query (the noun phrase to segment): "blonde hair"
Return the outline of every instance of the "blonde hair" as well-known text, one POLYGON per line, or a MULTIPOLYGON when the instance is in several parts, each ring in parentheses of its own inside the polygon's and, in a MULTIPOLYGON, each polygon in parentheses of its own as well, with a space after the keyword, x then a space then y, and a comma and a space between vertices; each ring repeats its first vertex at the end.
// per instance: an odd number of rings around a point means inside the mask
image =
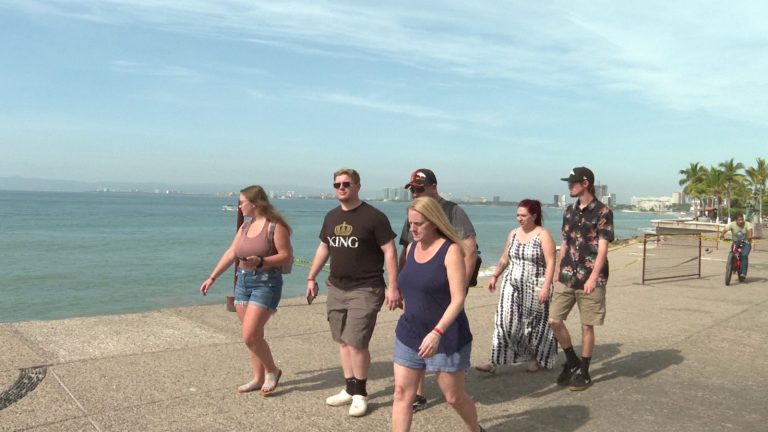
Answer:
POLYGON ((283 217, 271 204, 266 193, 262 187, 258 185, 253 185, 240 190, 240 193, 251 203, 255 206, 258 213, 264 216, 268 220, 283 225, 288 231, 290 235, 292 232, 291 228, 287 223, 283 217))
POLYGON ((342 175, 346 175, 350 177, 352 181, 356 184, 360 184, 360 177, 359 173, 355 170, 350 168, 343 168, 338 170, 334 173, 333 178, 335 181, 335 178, 342 175))
POLYGON ((434 198, 423 196, 413 200, 407 209, 416 211, 423 215, 429 221, 434 224, 441 235, 456 244, 460 247, 464 256, 468 253, 466 247, 456 231, 449 221, 447 216, 440 205, 434 198))

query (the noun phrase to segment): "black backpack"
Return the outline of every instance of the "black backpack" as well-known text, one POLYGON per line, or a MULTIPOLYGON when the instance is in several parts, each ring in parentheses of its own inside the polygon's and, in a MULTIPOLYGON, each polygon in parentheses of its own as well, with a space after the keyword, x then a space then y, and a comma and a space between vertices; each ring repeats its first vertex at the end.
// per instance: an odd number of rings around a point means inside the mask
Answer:
MULTIPOLYGON (((469 281, 468 287, 473 287, 477 286, 477 280, 482 261, 480 254, 479 245, 477 245, 477 255, 475 264, 474 268, 472 272, 472 276, 469 281)), ((453 211, 457 204, 458 203, 446 200, 442 200, 441 205, 442 209, 446 215, 450 223, 453 225, 453 211)))

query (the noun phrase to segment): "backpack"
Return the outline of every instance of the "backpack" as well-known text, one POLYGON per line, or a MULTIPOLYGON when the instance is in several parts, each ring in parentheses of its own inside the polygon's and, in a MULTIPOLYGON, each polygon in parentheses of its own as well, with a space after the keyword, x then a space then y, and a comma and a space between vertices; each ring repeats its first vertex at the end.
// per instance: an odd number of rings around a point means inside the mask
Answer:
MULTIPOLYGON (((482 261, 480 254, 479 245, 477 245, 477 253, 475 265, 473 270, 472 275, 469 281, 468 287, 473 287, 477 286, 477 280, 482 261)), ((457 204, 458 203, 446 200, 442 200, 441 205, 442 209, 446 215, 450 223, 453 225, 453 211, 457 204)))
MULTIPOLYGON (((268 227, 267 240, 271 250, 277 252, 274 244, 274 234, 276 226, 275 222, 270 221, 268 227)), ((293 261, 293 257, 292 255, 289 262, 281 266, 281 274, 287 274, 291 273, 292 269, 293 261)))

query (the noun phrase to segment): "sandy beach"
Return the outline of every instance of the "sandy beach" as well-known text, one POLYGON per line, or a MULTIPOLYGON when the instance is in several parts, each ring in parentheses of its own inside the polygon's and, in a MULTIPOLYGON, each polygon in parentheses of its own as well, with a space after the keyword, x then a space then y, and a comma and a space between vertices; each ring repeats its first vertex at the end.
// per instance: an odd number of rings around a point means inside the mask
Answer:
MULTIPOLYGON (((233 430, 316 431, 389 431, 393 388, 391 357, 397 312, 382 311, 371 346, 372 366, 369 379, 370 409, 367 417, 349 418, 345 409, 325 406, 324 399, 342 385, 337 346, 331 341, 325 318, 324 291, 312 306, 299 298, 285 299, 267 327, 267 337, 284 375, 274 397, 235 393, 236 386, 248 381, 250 369, 236 316, 220 305, 165 309, 147 313, 3 324, 0 331, 0 431, 64 431, 226 431, 233 430)), ((597 329, 597 343, 592 369, 594 386, 579 394, 553 384, 559 370, 525 374, 523 365, 504 367, 491 377, 469 370, 466 387, 476 400, 481 422, 488 431, 754 431, 766 428, 765 391, 768 386, 768 317, 763 309, 768 303, 768 253, 759 246, 752 252, 748 282, 723 285, 725 246, 704 254, 701 278, 685 278, 640 285, 642 244, 632 243, 611 250, 607 324, 597 329)), ((473 365, 487 361, 497 296, 482 288, 472 288, 466 306, 474 336, 473 365)), ((413 431, 461 431, 459 419, 442 398, 432 376, 427 378, 428 409, 414 415, 413 431)), ((574 336, 580 335, 578 313, 574 311, 567 323, 574 336)))

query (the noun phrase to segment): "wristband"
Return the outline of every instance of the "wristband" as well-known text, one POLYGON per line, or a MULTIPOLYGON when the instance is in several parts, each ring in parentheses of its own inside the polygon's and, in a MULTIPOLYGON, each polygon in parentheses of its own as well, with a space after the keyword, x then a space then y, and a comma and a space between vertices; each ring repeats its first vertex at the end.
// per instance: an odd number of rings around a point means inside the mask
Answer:
POLYGON ((211 276, 209 276, 209 280, 210 279, 215 282, 216 278, 217 277, 211 276))
POLYGON ((443 336, 443 330, 442 332, 439 328, 435 327, 432 331, 436 333, 441 337, 443 336))
POLYGON ((307 278, 307 281, 313 281, 314 283, 315 279, 316 278, 307 278))
POLYGON ((257 256, 258 259, 259 257, 259 263, 256 269, 261 269, 264 263, 264 258, 261 256, 257 256))

